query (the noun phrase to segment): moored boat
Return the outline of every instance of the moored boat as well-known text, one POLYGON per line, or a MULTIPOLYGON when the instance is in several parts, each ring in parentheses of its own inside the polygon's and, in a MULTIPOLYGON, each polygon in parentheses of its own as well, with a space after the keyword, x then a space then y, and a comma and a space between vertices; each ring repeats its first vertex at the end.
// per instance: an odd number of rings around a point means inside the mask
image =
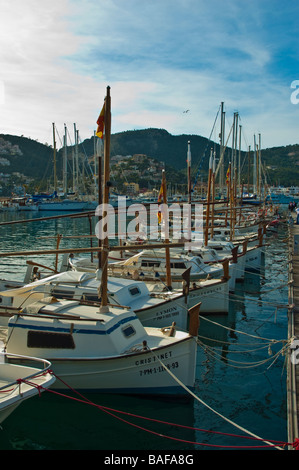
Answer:
POLYGON ((0 424, 25 400, 38 394, 53 385, 56 379, 54 375, 50 372, 51 365, 49 361, 36 358, 18 355, 10 353, 2 353, 0 357, 4 360, 0 362, 0 424), (32 363, 30 365, 24 364, 24 361, 32 363))
POLYGON ((190 310, 190 328, 188 333, 177 330, 174 325, 163 329, 143 327, 134 312, 122 307, 97 307, 83 304, 79 302, 48 298, 37 302, 24 308, 20 314, 12 316, 9 321, 6 348, 9 353, 14 349, 20 354, 29 353, 50 360, 53 371, 58 378, 53 386, 56 389, 63 389, 69 386, 77 390, 99 392, 175 395, 189 395, 179 382, 190 388, 194 387, 197 348, 196 335, 197 337, 199 305, 190 310), (166 371, 170 370, 174 374, 176 379, 166 371))

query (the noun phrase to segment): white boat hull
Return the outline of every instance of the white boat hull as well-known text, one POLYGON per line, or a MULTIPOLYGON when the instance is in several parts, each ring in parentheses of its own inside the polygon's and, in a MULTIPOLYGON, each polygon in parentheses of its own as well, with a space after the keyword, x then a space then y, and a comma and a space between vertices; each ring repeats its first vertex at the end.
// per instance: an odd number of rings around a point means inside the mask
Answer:
POLYGON ((40 203, 38 206, 38 210, 41 211, 81 211, 88 210, 89 206, 87 202, 73 201, 65 202, 61 201, 63 202, 50 202, 40 203))
MULTIPOLYGON (((42 391, 54 384, 56 378, 48 372, 43 373, 41 369, 13 363, 4 363, 0 363, 0 424, 25 400, 39 393, 38 385, 40 386, 42 391), (19 381, 25 379, 27 376, 28 382, 19 381)), ((17 361, 27 360, 31 358, 18 358, 17 361)))
POLYGON ((196 365, 197 345, 196 338, 198 326, 193 327, 198 311, 191 312, 190 333, 170 329, 144 328, 134 313, 120 308, 101 309, 83 306, 74 301, 50 302, 44 307, 37 306, 39 314, 35 315, 36 305, 29 306, 22 316, 13 316, 9 321, 6 347, 8 352, 15 350, 19 354, 35 355, 51 362, 53 371, 57 378, 52 388, 59 389, 72 388, 79 391, 105 393, 188 395, 181 382, 190 389, 194 386, 196 365))
POLYGON ((261 263, 262 253, 263 250, 262 247, 257 247, 255 248, 247 251, 246 255, 245 266, 245 270, 248 271, 260 271, 261 267, 261 263))
MULTIPOLYGON (((213 280, 206 280, 199 283, 192 283, 191 284, 187 299, 187 303, 185 303, 185 308, 191 308, 200 302, 201 304, 200 309, 200 313, 227 313, 229 309, 229 284, 227 280, 213 280)), ((150 291, 155 292, 159 285, 147 282, 147 286, 150 291)), ((175 292, 179 292, 182 288, 182 283, 180 283, 174 291, 175 292)))
POLYGON ((143 309, 137 310, 133 310, 144 326, 151 326, 156 328, 160 328, 168 326, 175 322, 177 328, 185 331, 187 327, 188 316, 185 302, 183 296, 178 297, 180 298, 174 300, 170 300, 162 304, 157 305, 152 307, 147 307, 143 309))
POLYGON ((229 309, 229 283, 226 281, 219 281, 219 283, 211 282, 211 286, 197 287, 190 289, 188 297, 188 301, 187 305, 190 309, 201 301, 200 313, 207 313, 211 314, 228 313, 229 309))
POLYGON ((164 369, 163 364, 174 374, 177 379, 185 384, 188 388, 193 389, 195 378, 194 374, 196 362, 196 353, 197 345, 193 337, 178 345, 160 348, 158 353, 146 352, 114 358, 98 358, 63 360, 53 359, 52 368, 54 372, 58 377, 53 388, 62 390, 71 387, 78 391, 104 393, 155 395, 187 395, 186 390, 164 369))

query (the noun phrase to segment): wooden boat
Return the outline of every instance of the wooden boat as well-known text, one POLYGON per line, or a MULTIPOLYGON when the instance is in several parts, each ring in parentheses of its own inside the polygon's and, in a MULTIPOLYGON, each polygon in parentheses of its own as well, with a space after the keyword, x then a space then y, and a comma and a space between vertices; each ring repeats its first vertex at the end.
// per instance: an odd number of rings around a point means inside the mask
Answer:
POLYGON ((14 350, 19 354, 29 354, 48 359, 52 364, 52 370, 58 378, 53 386, 56 389, 65 389, 67 385, 77 390, 97 392, 135 394, 189 395, 179 382, 192 389, 195 378, 197 347, 196 338, 197 337, 199 305, 190 311, 190 328, 188 333, 176 330, 175 325, 160 329, 143 326, 135 313, 128 308, 116 307, 102 308, 71 300, 58 300, 54 298, 48 298, 34 303, 24 308, 20 314, 12 316, 9 320, 6 347, 8 353, 14 350), (176 380, 166 371, 168 370, 175 374, 176 380))
MULTIPOLYGON (((187 308, 182 290, 174 292, 170 291, 150 293, 148 288, 145 282, 113 277, 108 277, 108 300, 110 304, 126 306, 136 313, 138 317, 144 326, 165 327, 175 321, 178 328, 186 330, 188 317, 187 312, 187 308)), ((101 281, 101 272, 93 273, 73 271, 66 271, 19 287, 14 289, 8 289, 0 293, 0 325, 4 326, 7 325, 8 319, 14 311, 10 308, 22 308, 34 301, 34 296, 40 298, 51 295, 59 299, 63 298, 68 299, 81 300, 100 303, 99 292, 101 281)))
POLYGON ((234 246, 240 247, 240 251, 244 250, 242 247, 245 241, 246 242, 245 271, 260 271, 262 257, 264 250, 263 239, 264 235, 264 231, 261 227, 258 233, 243 234, 243 235, 236 231, 234 236, 235 237, 231 238, 230 229, 226 227, 218 227, 214 231, 214 236, 213 240, 218 241, 223 240, 232 242, 234 246))
POLYGON ((51 363, 43 358, 43 360, 31 357, 17 355, 15 354, 7 353, 1 355, 0 370, 0 424, 24 401, 46 389, 53 385, 56 379, 54 375, 50 373, 51 363), (24 361, 29 362, 34 365, 25 365, 24 361))
MULTIPOLYGON (((154 278, 166 276, 166 265, 165 250, 154 250, 148 249, 124 261, 122 261, 108 264, 108 271, 112 276, 117 275, 121 275, 129 273, 133 276, 138 274, 139 276, 143 274, 148 277, 151 276, 154 278)), ((209 278, 221 278, 223 274, 223 268, 222 264, 211 266, 206 265, 199 256, 176 254, 171 254, 170 261, 170 265, 172 282, 175 283, 181 282, 182 278, 182 273, 191 267, 191 280, 197 280, 209 278)))
MULTIPOLYGON (((236 253, 236 255, 233 253, 238 251, 238 247, 236 247, 231 243, 223 241, 222 249, 227 244, 225 251, 220 248, 217 252, 212 244, 209 239, 208 246, 195 247, 188 251, 188 259, 190 255, 201 258, 203 263, 210 266, 222 266, 222 261, 229 259, 229 290, 234 292, 235 286, 235 281, 244 279, 244 271, 245 259, 243 256, 243 252, 236 253)), ((91 271, 95 268, 96 264, 86 259, 80 258, 80 260, 72 260, 71 264, 74 269, 87 269, 91 271)), ((114 262, 125 261, 132 257, 132 252, 124 248, 121 254, 122 258, 116 256, 110 257, 110 263, 113 258, 114 262)), ((171 255, 175 254, 179 256, 185 257, 187 251, 182 248, 172 248, 171 246, 170 251, 171 255)), ((134 253, 134 256, 141 252, 140 250, 134 253)), ((206 275, 211 277, 211 272, 206 275)), ((215 274, 213 273, 212 277, 214 278, 215 274)), ((214 245, 218 248, 218 244, 214 245)), ((223 268, 221 267, 221 271, 223 272, 223 268)), ((130 245, 126 245, 127 248, 130 245)), ((158 253, 159 258, 161 257, 158 253)))

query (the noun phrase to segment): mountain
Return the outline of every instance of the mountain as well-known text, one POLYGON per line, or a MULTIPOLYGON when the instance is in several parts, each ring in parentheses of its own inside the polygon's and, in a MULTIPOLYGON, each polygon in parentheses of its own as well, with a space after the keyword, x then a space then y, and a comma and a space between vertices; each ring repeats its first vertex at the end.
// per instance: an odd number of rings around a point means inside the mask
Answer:
POLYGON ((19 136, 0 134, 0 173, 6 173, 10 174, 14 172, 18 172, 27 176, 40 179, 51 174, 53 165, 53 149, 49 146, 40 143, 32 139, 19 136))
MULTIPOLYGON (((166 165, 172 166, 177 169, 182 169, 186 167, 187 149, 188 140, 191 142, 191 147, 192 155, 196 156, 196 162, 204 154, 209 142, 206 138, 195 135, 183 135, 175 136, 170 134, 164 129, 151 129, 129 131, 113 134, 111 137, 111 156, 116 155, 125 155, 144 154, 160 161, 164 161, 166 165)), ((93 151, 93 139, 88 139, 83 142, 84 148, 88 150, 91 155, 93 151)))
MULTIPOLYGON (((194 180, 199 171, 204 182, 207 176, 209 162, 210 148, 215 149, 217 157, 219 153, 219 145, 201 136, 195 135, 172 135, 163 129, 148 129, 128 131, 112 134, 111 139, 111 156, 118 155, 125 155, 144 154, 159 161, 163 161, 167 167, 177 170, 182 170, 186 169, 187 148, 188 140, 191 144, 192 162, 192 174, 194 180)), ((39 180, 52 178, 53 173, 53 148, 48 145, 42 144, 33 139, 11 135, 0 134, 0 173, 12 174, 14 171, 39 180)), ((262 149, 262 160, 268 184, 280 184, 286 186, 299 185, 299 144, 286 146, 262 149)), ((83 141, 79 146, 79 153, 91 157, 94 151, 94 139, 92 137, 83 141)), ((242 180, 247 184, 248 160, 246 153, 242 152, 243 170, 242 180)), ((60 178, 62 163, 62 148, 57 154, 57 173, 60 178)), ((230 158, 231 150, 227 149, 226 153, 225 168, 230 158)), ((251 150, 251 167, 253 160, 253 154, 251 150)), ((71 158, 71 149, 69 149, 69 158, 71 158)))

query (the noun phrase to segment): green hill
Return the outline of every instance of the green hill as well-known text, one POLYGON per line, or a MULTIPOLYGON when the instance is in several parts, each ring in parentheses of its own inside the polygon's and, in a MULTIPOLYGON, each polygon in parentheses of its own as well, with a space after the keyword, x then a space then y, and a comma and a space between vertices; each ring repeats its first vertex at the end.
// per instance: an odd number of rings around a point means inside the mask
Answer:
MULTIPOLYGON (((111 156, 118 155, 125 155, 144 154, 159 161, 163 161, 172 175, 186 168, 187 146, 189 140, 191 142, 192 164, 193 181, 198 174, 205 181, 208 171, 210 148, 215 148, 217 157, 219 153, 219 145, 211 142, 206 138, 196 135, 183 135, 175 136, 170 134, 164 129, 152 129, 147 129, 121 132, 111 135, 111 156)), ((17 172, 40 181, 52 179, 53 173, 53 150, 51 146, 42 144, 32 139, 11 135, 0 134, 0 173, 9 174, 17 172)), ((262 150, 262 160, 268 184, 280 184, 286 186, 299 184, 299 145, 290 145, 283 147, 276 147, 262 150)), ((83 141, 79 147, 79 153, 91 157, 94 151, 94 141, 92 137, 83 141)), ((244 182, 247 182, 248 164, 246 153, 242 153, 244 182)), ((57 154, 57 168, 58 178, 61 177, 62 159, 62 149, 57 154)), ((227 149, 225 168, 230 158, 231 149, 227 149)), ((69 148, 69 159, 73 149, 69 148)), ((253 155, 251 151, 251 165, 253 161, 253 155)))
POLYGON ((9 164, 0 160, 0 172, 7 173, 19 172, 27 176, 35 177, 39 178, 43 176, 44 172, 52 171, 51 167, 53 166, 53 149, 49 146, 40 143, 34 140, 28 138, 11 135, 0 134, 0 159, 8 160, 9 164))

